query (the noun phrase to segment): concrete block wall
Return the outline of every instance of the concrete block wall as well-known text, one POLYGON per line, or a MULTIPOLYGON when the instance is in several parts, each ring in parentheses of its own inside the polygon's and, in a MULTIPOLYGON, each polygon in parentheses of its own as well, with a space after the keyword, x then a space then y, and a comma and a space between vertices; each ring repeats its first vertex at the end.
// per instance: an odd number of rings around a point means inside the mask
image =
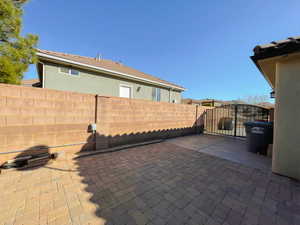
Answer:
POLYGON ((49 152, 60 151, 74 153, 84 149, 106 148, 117 145, 143 141, 159 138, 166 138, 199 132, 199 128, 203 127, 202 115, 206 108, 190 105, 155 102, 144 100, 129 99, 114 97, 97 96, 89 94, 70 92, 2 84, 0 84, 0 153, 18 150, 26 150, 25 153, 0 154, 0 164, 8 159, 22 156, 28 152, 39 152, 38 149, 42 146, 46 147, 49 152), (97 135, 92 135, 88 130, 89 125, 97 120, 97 135), (61 146, 72 144, 72 146, 61 146))
POLYGON ((98 114, 99 124, 97 125, 98 129, 98 138, 97 147, 99 148, 103 147, 103 143, 105 143, 105 147, 109 147, 117 145, 160 138, 167 138, 194 133, 199 132, 199 130, 204 123, 202 118, 206 107, 201 107, 193 105, 154 102, 145 100, 127 99, 115 97, 98 97, 98 114))
MULTIPOLYGON (((0 152, 20 150, 28 150, 40 146, 53 146, 84 142, 88 139, 89 135, 87 128, 89 124, 94 122, 95 112, 95 95, 82 94, 71 92, 66 92, 28 87, 0 84, 0 152)), ((0 155, 0 162, 20 155, 20 153, 14 153, 16 154, 0 155)), ((71 148, 78 151, 83 146, 77 145, 71 148)), ((56 151, 54 147, 51 151, 56 151)))

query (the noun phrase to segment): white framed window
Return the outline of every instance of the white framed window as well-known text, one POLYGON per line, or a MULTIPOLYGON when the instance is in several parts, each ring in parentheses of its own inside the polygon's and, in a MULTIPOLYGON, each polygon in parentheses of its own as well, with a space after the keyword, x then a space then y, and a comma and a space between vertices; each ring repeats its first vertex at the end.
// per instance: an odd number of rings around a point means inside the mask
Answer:
POLYGON ((74 76, 79 76, 79 71, 73 68, 64 67, 60 67, 59 71, 62 73, 68 74, 74 76))
POLYGON ((159 88, 153 87, 152 90, 152 100, 155 101, 159 101, 157 102, 161 101, 161 89, 159 88))
POLYGON ((79 71, 74 69, 70 69, 70 74, 73 75, 79 75, 79 71))
POLYGON ((119 96, 121 97, 128 98, 132 98, 132 87, 128 85, 121 84, 119 87, 119 96))

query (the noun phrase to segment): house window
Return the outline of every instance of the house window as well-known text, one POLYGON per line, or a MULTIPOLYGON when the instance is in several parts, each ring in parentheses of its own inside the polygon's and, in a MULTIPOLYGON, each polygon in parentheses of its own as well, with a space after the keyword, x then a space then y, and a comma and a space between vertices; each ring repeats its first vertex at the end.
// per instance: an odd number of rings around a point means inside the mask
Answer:
POLYGON ((120 85, 120 89, 118 90, 120 90, 119 95, 121 97, 127 98, 131 98, 132 93, 131 92, 132 88, 130 86, 124 85, 120 85))
POLYGON ((60 72, 65 73, 69 73, 69 69, 65 67, 60 67, 60 72))
POLYGON ((79 75, 79 71, 74 69, 70 69, 70 74, 73 75, 79 75))
POLYGON ((71 68, 64 67, 60 67, 60 72, 63 73, 70 74, 71 75, 78 76, 79 75, 79 71, 75 69, 71 68))
POLYGON ((160 101, 161 99, 161 89, 159 88, 152 88, 152 100, 155 101, 160 101))

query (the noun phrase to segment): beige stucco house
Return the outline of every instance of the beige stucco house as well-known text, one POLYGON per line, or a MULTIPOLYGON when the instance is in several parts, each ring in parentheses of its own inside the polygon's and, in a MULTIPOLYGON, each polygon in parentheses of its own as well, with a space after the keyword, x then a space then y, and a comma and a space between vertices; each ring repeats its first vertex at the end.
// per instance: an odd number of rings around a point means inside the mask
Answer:
POLYGON ((42 88, 47 88, 66 91, 72 91, 109 96, 113 96, 140 99, 176 103, 181 103, 181 93, 186 89, 180 86, 145 73, 124 65, 121 63, 99 58, 86 57, 82 56, 57 52, 44 50, 38 50, 37 54, 38 58, 37 69, 39 80, 42 88))
POLYGON ((272 42, 269 44, 256 46, 254 49, 254 55, 251 57, 254 62, 275 92, 275 122, 272 167, 273 172, 294 178, 300 179, 300 36, 280 41, 272 42))

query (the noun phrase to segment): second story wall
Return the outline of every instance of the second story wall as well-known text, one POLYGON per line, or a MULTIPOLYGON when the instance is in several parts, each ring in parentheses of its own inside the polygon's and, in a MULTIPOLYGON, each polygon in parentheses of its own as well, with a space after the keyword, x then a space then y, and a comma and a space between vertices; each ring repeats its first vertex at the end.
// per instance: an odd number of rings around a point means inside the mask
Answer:
MULTIPOLYGON (((152 100, 152 91, 154 86, 146 84, 141 82, 124 79, 110 76, 105 74, 76 68, 79 72, 79 75, 71 75, 64 73, 60 72, 60 65, 48 62, 44 62, 44 87, 47 88, 66 91, 72 91, 84 93, 95 94, 120 97, 120 86, 125 85, 131 87, 132 93, 131 97, 137 99, 152 100)), ((156 87, 161 89, 161 102, 172 102, 181 103, 181 92, 172 90, 166 88, 156 87)))
POLYGON ((171 102, 180 103, 181 103, 181 98, 182 100, 181 96, 181 92, 172 90, 171 93, 171 102))

